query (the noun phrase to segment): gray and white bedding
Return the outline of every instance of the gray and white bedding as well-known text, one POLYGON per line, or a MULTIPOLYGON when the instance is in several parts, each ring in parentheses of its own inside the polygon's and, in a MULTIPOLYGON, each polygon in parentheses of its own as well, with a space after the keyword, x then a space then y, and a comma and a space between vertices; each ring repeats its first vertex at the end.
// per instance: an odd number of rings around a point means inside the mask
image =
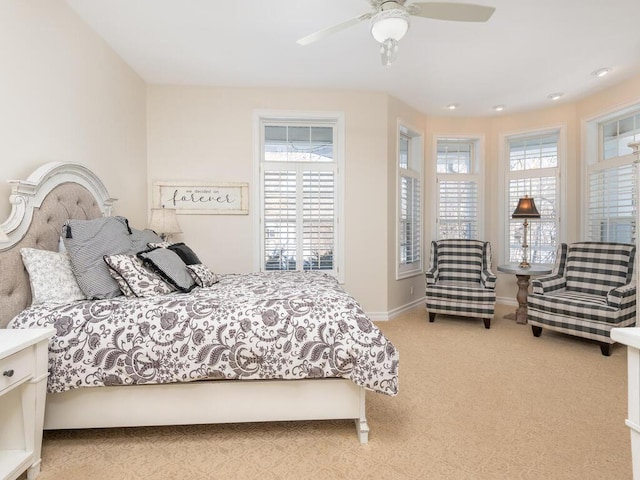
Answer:
POLYGON ((346 377, 358 385, 380 393, 395 395, 398 390, 398 353, 395 347, 370 320, 356 301, 329 275, 316 272, 268 272, 251 274, 219 275, 219 281, 208 288, 197 287, 188 293, 176 293, 138 298, 121 296, 107 299, 79 301, 64 305, 40 304, 24 310, 11 321, 8 328, 54 327, 56 331, 49 348, 48 392, 61 392, 78 387, 183 382, 211 379, 299 379, 323 377, 346 377))

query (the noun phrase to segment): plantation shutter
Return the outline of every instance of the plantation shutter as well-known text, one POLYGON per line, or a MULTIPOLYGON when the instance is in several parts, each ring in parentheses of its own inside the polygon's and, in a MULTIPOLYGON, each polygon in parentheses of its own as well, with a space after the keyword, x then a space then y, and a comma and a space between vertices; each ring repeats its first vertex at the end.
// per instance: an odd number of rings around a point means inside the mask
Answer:
POLYGON ((302 174, 303 197, 302 208, 302 220, 304 269, 333 269, 333 247, 335 239, 334 213, 335 209, 335 188, 334 173, 330 171, 307 171, 302 174))
POLYGON ((297 255, 297 202, 296 171, 284 170, 282 171, 264 171, 264 178, 263 205, 264 211, 264 246, 265 270, 295 270, 297 255))
MULTIPOLYGON (((555 263, 555 253, 557 245, 557 186, 558 182, 556 176, 541 176, 525 178, 514 179, 509 182, 509 217, 516 208, 519 199, 526 195, 533 197, 537 208, 541 215, 540 219, 528 219, 529 226, 527 242, 530 247, 530 263, 555 263)), ((509 218, 510 262, 520 262, 522 258, 522 248, 524 231, 523 220, 509 218)))
POLYGON ((589 174, 588 238, 593 241, 607 241, 629 243, 635 242, 635 209, 634 205, 635 193, 635 183, 632 163, 614 167, 592 170, 589 174))
POLYGON ((478 207, 478 187, 477 182, 473 181, 459 180, 439 180, 438 221, 439 239, 476 239, 478 235, 477 229, 478 207))
POLYGON ((401 176, 400 209, 400 265, 406 265, 420 262, 420 220, 421 216, 420 207, 420 184, 419 179, 411 176, 401 176))

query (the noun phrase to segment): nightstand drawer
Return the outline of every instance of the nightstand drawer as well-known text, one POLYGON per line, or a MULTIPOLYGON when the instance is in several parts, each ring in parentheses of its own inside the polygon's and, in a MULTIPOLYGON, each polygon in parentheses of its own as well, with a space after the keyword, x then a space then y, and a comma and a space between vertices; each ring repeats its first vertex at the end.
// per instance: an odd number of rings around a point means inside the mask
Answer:
POLYGON ((1 360, 0 361, 0 392, 28 377, 33 374, 33 355, 32 350, 28 348, 8 356, 1 360))

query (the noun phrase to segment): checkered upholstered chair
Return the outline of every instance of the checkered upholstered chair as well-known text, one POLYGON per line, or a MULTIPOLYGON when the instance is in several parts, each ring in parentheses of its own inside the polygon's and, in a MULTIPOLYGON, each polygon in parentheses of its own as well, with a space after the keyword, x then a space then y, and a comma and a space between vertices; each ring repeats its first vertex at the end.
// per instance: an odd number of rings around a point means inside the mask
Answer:
POLYGON ((496 277, 491 271, 491 247, 489 242, 461 239, 447 239, 431 242, 430 268, 426 273, 426 307, 429 313, 429 321, 434 322, 436 314, 444 314, 484 319, 485 328, 489 329, 494 313, 496 297, 495 291, 496 277))
POLYGON ((635 325, 636 305, 636 286, 634 271, 635 246, 630 244, 594 242, 580 242, 569 244, 561 244, 558 249, 554 271, 549 275, 532 280, 533 293, 528 296, 528 322, 532 327, 533 335, 539 337, 543 328, 598 341, 603 355, 610 356, 612 342, 610 332, 613 327, 626 327, 635 325))

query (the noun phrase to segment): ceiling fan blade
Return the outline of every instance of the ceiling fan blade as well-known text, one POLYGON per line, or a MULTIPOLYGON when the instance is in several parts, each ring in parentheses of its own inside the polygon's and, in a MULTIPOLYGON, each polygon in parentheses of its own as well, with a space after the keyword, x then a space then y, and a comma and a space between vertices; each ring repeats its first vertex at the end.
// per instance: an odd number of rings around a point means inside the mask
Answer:
POLYGON ((470 22, 487 22, 494 12, 496 8, 472 4, 458 3, 422 2, 418 2, 410 4, 407 8, 410 14, 421 17, 440 20, 470 22))
POLYGON ((304 37, 297 40, 297 43, 304 46, 317 41, 329 35, 345 29, 350 27, 360 22, 371 18, 373 14, 371 13, 366 13, 359 16, 338 24, 321 30, 304 37))

